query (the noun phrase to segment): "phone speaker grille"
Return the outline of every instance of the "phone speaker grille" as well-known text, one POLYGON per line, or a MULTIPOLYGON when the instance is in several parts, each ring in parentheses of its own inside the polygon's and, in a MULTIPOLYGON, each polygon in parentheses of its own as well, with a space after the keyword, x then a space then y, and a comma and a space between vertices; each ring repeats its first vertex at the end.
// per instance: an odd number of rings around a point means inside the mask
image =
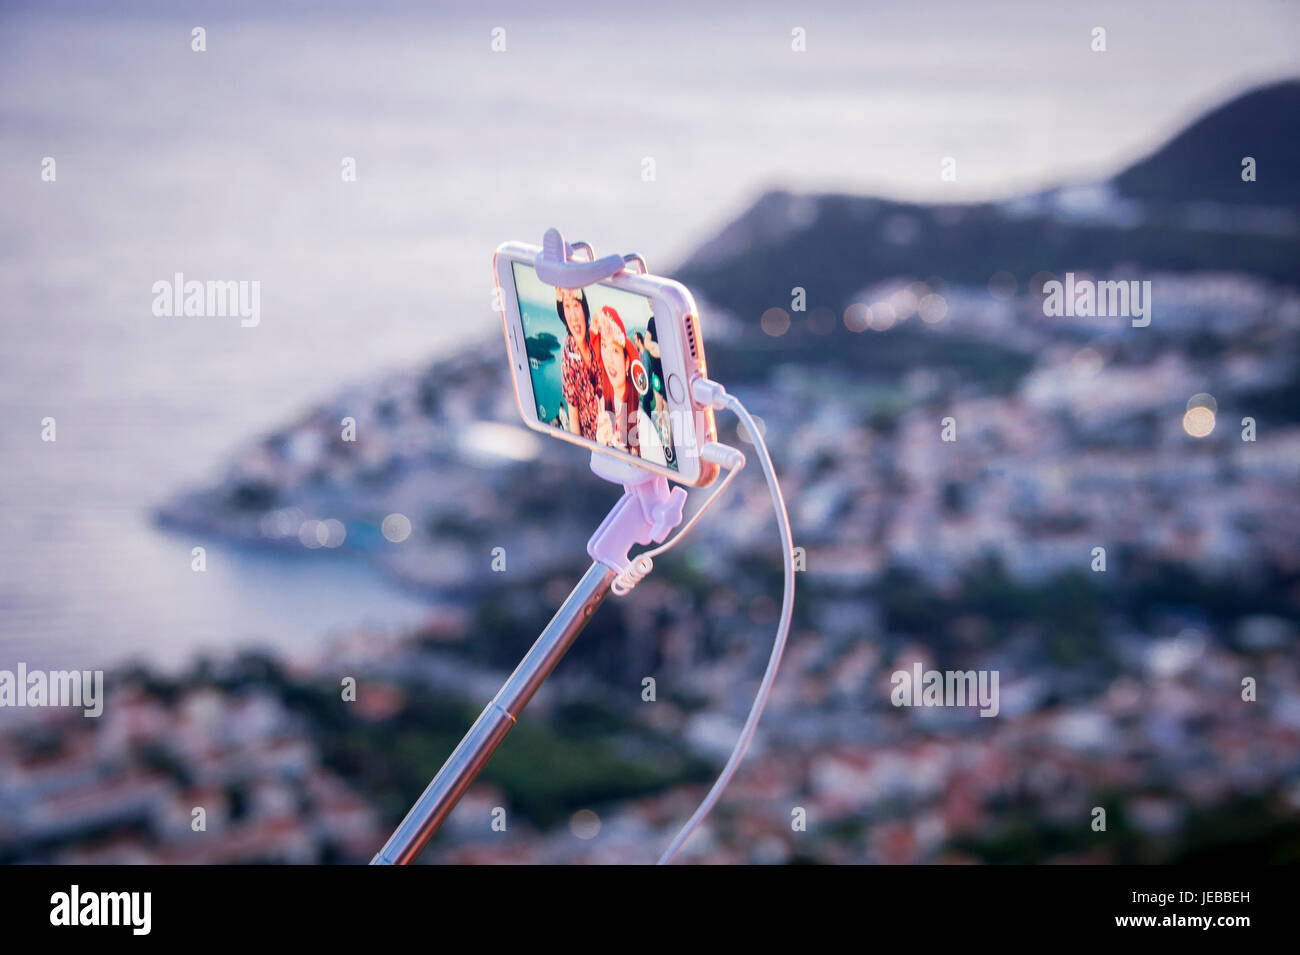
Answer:
POLYGON ((692 359, 698 359, 697 346, 694 325, 693 316, 687 315, 684 320, 689 353, 692 359))

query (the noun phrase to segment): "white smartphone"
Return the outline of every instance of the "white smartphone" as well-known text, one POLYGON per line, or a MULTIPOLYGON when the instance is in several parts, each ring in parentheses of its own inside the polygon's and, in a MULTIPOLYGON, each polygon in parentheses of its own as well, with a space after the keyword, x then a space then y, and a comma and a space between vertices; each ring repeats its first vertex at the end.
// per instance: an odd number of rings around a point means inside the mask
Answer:
POLYGON ((602 282, 579 289, 560 289, 540 281, 533 264, 540 247, 507 241, 494 254, 494 272, 517 401, 525 423, 533 429, 634 463, 683 484, 700 487, 713 483, 719 467, 700 458, 700 449, 717 438, 713 409, 693 403, 689 390, 693 379, 707 374, 695 302, 686 287, 669 279, 625 270, 602 282))

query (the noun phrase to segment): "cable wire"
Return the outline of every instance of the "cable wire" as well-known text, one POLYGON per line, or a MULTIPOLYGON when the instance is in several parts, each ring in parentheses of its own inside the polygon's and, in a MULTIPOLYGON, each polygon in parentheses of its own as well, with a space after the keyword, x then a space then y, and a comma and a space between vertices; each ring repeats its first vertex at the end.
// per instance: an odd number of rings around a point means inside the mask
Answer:
MULTIPOLYGON (((738 768, 751 742, 771 691, 788 638, 794 599, 794 560, 792 534, 788 515, 768 450, 755 420, 737 399, 709 381, 718 390, 712 403, 735 413, 750 434, 770 491, 781 540, 784 564, 784 593, 775 641, 761 682, 747 718, 732 752, 713 786, 699 806, 658 860, 659 865, 669 864, 715 805, 738 768)), ((715 492, 683 530, 688 529, 716 496, 715 492)), ((722 490, 739 469, 730 470, 718 492, 722 490)), ((660 552, 676 541, 680 533, 666 544, 651 553, 660 552)))

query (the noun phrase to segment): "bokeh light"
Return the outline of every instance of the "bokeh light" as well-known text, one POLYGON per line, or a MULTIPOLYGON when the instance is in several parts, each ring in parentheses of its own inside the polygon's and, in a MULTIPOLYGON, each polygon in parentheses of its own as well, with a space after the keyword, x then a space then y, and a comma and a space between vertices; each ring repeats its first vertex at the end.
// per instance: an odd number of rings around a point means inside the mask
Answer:
POLYGON ((346 537, 346 528, 342 522, 331 517, 319 523, 317 531, 317 535, 322 545, 328 548, 336 548, 342 545, 346 537))
POLYGON ((1188 409, 1183 418, 1183 427, 1186 433, 1195 438, 1203 438, 1211 434, 1215 426, 1215 413, 1210 408, 1203 406, 1197 406, 1188 409))
POLYGON ((300 542, 309 549, 317 549, 323 546, 325 533, 320 521, 313 519, 309 519, 302 522, 299 528, 298 535, 300 542))
POLYGON ((864 332, 869 326, 871 322, 871 310, 863 303, 853 303, 844 310, 843 321, 845 326, 851 331, 857 333, 864 332))
POLYGON ((931 293, 922 299, 919 306, 919 315, 926 324, 936 324, 944 320, 947 314, 948 308, 946 300, 941 294, 931 293))
POLYGON ((895 324, 897 316, 893 307, 888 301, 874 303, 870 308, 870 327, 877 331, 886 331, 895 324))
POLYGON ((789 330, 791 323, 790 316, 785 309, 778 307, 773 307, 766 310, 761 316, 760 325, 765 334, 772 337, 781 337, 789 330))
POLYGON ((393 513, 386 516, 381 523, 381 532, 388 541, 398 543, 405 541, 410 535, 412 528, 409 518, 400 513, 393 513))
POLYGON ((569 828, 573 835, 579 839, 588 840, 595 838, 601 828, 601 819, 594 811, 587 809, 581 809, 573 813, 569 821, 569 828))

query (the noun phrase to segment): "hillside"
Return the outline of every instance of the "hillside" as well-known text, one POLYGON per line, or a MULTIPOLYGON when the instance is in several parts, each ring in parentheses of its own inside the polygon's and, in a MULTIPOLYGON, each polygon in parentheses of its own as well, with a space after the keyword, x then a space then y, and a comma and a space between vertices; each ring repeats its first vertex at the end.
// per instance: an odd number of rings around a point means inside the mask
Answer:
MULTIPOLYGON (((904 277, 983 287, 996 272, 1010 272, 1023 287, 1038 272, 1088 271, 1101 274, 1120 267, 1172 273, 1232 272, 1290 285, 1300 282, 1300 230, 1295 208, 1260 208, 1274 201, 1295 207, 1300 181, 1276 170, 1294 170, 1300 145, 1294 117, 1300 112, 1300 83, 1286 83, 1251 92, 1213 111, 1111 183, 1089 188, 1053 190, 1009 202, 960 205, 925 205, 843 195, 802 196, 771 191, 692 254, 674 275, 703 298, 741 318, 741 339, 720 358, 732 373, 746 372, 777 345, 757 331, 757 318, 771 306, 789 308, 793 287, 805 288, 808 308, 826 307, 838 316, 860 291, 879 281, 904 277), (1238 170, 1244 142, 1269 176, 1269 183, 1242 183, 1238 170), (1256 188, 1257 203, 1249 205, 1240 188, 1256 188)), ((891 360, 879 350, 905 347, 907 336, 894 335, 886 342, 870 337, 803 340, 790 336, 779 343, 783 361, 831 362, 854 366, 891 360)))
POLYGON ((1202 116, 1149 157, 1129 167, 1115 178, 1114 183, 1123 196, 1150 201, 1169 202, 1207 201, 1260 206, 1300 206, 1300 144, 1300 81, 1289 81, 1254 90, 1202 116), (1241 177, 1242 159, 1247 156, 1257 159, 1256 182, 1244 182, 1241 177))

